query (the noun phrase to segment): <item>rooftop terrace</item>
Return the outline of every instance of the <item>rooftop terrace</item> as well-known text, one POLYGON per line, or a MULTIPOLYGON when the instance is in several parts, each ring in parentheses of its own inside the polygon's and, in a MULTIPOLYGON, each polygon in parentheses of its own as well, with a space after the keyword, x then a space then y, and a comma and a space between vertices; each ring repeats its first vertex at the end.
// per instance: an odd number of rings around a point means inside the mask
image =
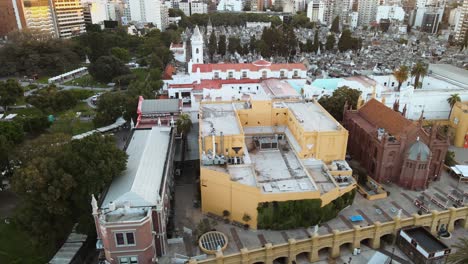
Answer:
POLYGON ((202 115, 200 120, 202 132, 202 135, 205 136, 212 135, 213 131, 217 135, 222 132, 226 135, 235 135, 241 133, 241 129, 237 121, 236 114, 234 110, 234 105, 230 103, 225 103, 221 104, 205 104, 201 106, 202 111, 202 115))
POLYGON ((288 102, 290 103, 285 103, 286 105, 303 126, 305 131, 337 131, 340 126, 332 117, 326 114, 325 110, 318 105, 314 103, 296 102, 288 102))

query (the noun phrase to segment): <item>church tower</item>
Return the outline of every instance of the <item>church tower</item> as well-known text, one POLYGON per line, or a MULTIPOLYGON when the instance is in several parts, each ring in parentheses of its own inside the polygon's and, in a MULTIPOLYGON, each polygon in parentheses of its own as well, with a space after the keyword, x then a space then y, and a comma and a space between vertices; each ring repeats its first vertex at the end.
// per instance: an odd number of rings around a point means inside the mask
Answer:
POLYGON ((193 34, 191 37, 192 57, 192 63, 197 64, 203 64, 203 48, 204 44, 202 35, 201 34, 198 26, 196 26, 194 30, 193 34))

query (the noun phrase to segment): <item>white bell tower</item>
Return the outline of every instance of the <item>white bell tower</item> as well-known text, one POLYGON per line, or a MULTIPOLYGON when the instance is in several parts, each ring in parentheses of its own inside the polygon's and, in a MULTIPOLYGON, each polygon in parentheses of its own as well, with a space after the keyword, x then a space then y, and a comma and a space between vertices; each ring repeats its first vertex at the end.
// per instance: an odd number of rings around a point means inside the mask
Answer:
POLYGON ((197 64, 203 64, 203 47, 204 45, 203 38, 197 25, 194 30, 193 34, 191 37, 192 57, 192 63, 197 64))

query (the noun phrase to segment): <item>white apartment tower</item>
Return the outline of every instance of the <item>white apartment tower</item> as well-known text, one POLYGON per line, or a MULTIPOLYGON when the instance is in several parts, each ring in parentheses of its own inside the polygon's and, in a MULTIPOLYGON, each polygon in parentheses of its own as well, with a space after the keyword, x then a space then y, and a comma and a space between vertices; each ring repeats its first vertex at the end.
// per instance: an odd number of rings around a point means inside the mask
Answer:
POLYGON ((325 3, 323 0, 312 0, 314 1, 310 1, 307 7, 307 16, 310 20, 312 22, 317 22, 324 23, 325 9, 326 8, 325 3))
POLYGON ((139 22, 151 23, 163 32, 167 28, 168 24, 168 8, 159 0, 129 0, 130 14, 132 21, 139 22))
POLYGON ((69 38, 86 32, 85 29, 84 10, 80 0, 54 0, 55 17, 55 21, 58 29, 58 34, 60 38, 69 38))
POLYGON ((358 11, 359 15, 358 20, 358 24, 361 26, 367 26, 376 19, 377 9, 379 2, 379 0, 358 0, 358 11))
POLYGON ((464 0, 462 5, 461 7, 461 11, 457 21, 455 24, 455 40, 458 41, 463 41, 463 40, 468 29, 468 0, 464 0))
POLYGON ((203 49, 204 43, 203 38, 197 25, 194 30, 194 32, 191 38, 192 56, 192 57, 191 61, 195 64, 203 64, 203 49))

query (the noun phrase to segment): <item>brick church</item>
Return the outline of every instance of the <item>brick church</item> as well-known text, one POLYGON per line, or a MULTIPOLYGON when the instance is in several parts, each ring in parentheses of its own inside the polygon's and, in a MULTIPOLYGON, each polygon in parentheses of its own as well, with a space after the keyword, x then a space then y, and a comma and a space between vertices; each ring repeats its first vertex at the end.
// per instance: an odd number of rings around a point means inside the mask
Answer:
POLYGON ((358 110, 347 109, 347 104, 344 111, 343 125, 349 132, 348 150, 354 160, 358 160, 371 177, 379 182, 392 182, 404 188, 415 190, 422 190, 427 188, 432 181, 436 181, 440 179, 445 157, 449 144, 449 140, 439 132, 439 125, 434 125, 428 128, 422 126, 423 118, 416 122, 412 122, 404 117, 406 106, 402 113, 398 112, 398 102, 394 107, 394 111, 375 99, 371 99, 358 110))

